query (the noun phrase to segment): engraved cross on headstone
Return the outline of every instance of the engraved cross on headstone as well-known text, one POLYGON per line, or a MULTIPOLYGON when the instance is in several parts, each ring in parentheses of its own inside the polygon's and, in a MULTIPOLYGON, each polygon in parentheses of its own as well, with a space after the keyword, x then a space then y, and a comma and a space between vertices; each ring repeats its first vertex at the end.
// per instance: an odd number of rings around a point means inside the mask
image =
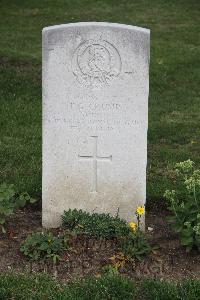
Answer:
POLYGON ((83 156, 79 155, 78 154, 79 160, 89 160, 93 162, 93 183, 92 192, 97 192, 98 181, 97 180, 97 162, 100 161, 112 161, 112 155, 111 155, 107 157, 102 157, 97 155, 97 142, 98 136, 92 136, 93 140, 93 155, 89 156, 83 156))

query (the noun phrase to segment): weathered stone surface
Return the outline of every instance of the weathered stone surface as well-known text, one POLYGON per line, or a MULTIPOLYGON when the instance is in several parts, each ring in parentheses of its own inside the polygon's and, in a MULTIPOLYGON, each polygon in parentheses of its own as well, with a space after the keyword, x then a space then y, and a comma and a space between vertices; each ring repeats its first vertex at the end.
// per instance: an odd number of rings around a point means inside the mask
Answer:
POLYGON ((150 30, 127 25, 104 23, 76 23, 49 27, 43 29, 43 226, 48 227, 57 227, 60 223, 60 217, 64 210, 71 208, 83 209, 92 212, 106 212, 115 215, 118 211, 120 216, 128 221, 134 219, 134 213, 136 206, 145 204, 146 190, 147 131, 148 116, 149 60, 150 30))

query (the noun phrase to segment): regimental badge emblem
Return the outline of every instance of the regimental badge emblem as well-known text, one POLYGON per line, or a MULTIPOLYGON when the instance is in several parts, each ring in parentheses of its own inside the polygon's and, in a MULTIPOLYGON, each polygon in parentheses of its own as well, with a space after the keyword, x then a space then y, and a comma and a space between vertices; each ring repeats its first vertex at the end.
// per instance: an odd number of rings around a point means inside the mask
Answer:
POLYGON ((77 79, 80 84, 87 87, 102 87, 111 83, 111 81, 115 79, 120 73, 121 69, 121 60, 120 55, 117 49, 110 43, 106 41, 101 41, 89 40, 80 44, 74 53, 72 62, 73 72, 77 79))

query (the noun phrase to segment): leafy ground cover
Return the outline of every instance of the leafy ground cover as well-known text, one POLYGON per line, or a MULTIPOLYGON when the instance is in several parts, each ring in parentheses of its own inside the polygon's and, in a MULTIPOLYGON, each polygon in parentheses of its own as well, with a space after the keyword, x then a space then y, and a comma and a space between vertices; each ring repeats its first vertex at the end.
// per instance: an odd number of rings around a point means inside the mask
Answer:
MULTIPOLYGON (((185 248, 180 245, 179 235, 174 233, 171 229, 170 225, 166 223, 166 214, 157 212, 155 213, 148 213, 146 217, 146 225, 154 230, 147 232, 148 240, 152 246, 157 245, 160 247, 140 260, 134 260, 129 261, 125 260, 118 244, 116 238, 109 238, 94 236, 83 234, 80 235, 74 234, 67 243, 67 250, 59 254, 60 257, 55 266, 52 259, 41 261, 30 261, 19 251, 21 247, 29 234, 42 231, 41 220, 41 211, 26 208, 7 218, 7 234, 0 233, 0 273, 5 273, 9 271, 20 273, 41 272, 45 270, 48 274, 52 275, 56 274, 57 278, 65 282, 70 282, 86 276, 97 276, 107 271, 115 271, 112 269, 118 266, 118 272, 123 275, 136 280, 141 280, 144 278, 155 278, 165 280, 172 280, 174 281, 192 278, 200 278, 200 256, 198 252, 194 250, 187 254, 185 248)), ((62 229, 56 229, 52 230, 53 236, 62 236, 62 229)), ((51 246, 54 247, 54 242, 51 246)))
POLYGON ((168 172, 167 165, 171 163, 185 160, 190 158, 198 164, 200 161, 198 136, 200 131, 199 108, 199 93, 200 61, 198 36, 199 30, 199 14, 200 2, 196 0, 189 1, 185 0, 176 1, 154 0, 150 1, 144 0, 121 0, 119 4, 114 0, 65 0, 54 1, 50 0, 11 1, 1 0, 1 17, 0 21, 1 31, 0 62, 0 163, 0 182, 14 183, 18 191, 27 191, 33 196, 41 197, 41 57, 41 31, 43 27, 56 24, 81 21, 105 21, 131 24, 151 29, 150 97, 149 102, 148 166, 148 185, 147 196, 149 200, 161 199, 165 188, 171 189, 171 185, 167 178, 168 172))
POLYGON ((0 299, 26 300, 31 299, 37 300, 42 299, 46 299, 91 300, 113 299, 140 300, 138 299, 147 300, 195 300, 200 298, 200 281, 194 280, 186 281, 180 284, 177 284, 152 280, 147 280, 139 284, 135 283, 129 279, 124 277, 111 275, 104 276, 97 278, 89 278, 68 284, 64 284, 54 281, 46 275, 35 275, 30 276, 9 274, 9 275, 0 275, 0 299))
POLYGON ((127 263, 135 263, 135 260, 140 260, 150 254, 153 250, 144 232, 141 230, 140 225, 141 216, 145 211, 144 207, 139 207, 137 215, 138 223, 132 222, 128 224, 123 220, 118 217, 112 217, 108 214, 101 213, 103 214, 92 213, 92 214, 77 209, 65 211, 62 217, 62 225, 55 237, 52 232, 47 229, 40 232, 34 232, 28 235, 26 239, 21 245, 20 250, 22 252, 29 262, 48 262, 51 258, 55 267, 60 262, 62 255, 66 256, 72 251, 77 252, 78 248, 76 242, 81 236, 89 240, 94 238, 115 241, 117 253, 111 258, 110 257, 112 263, 104 267, 117 273, 119 268, 127 263))

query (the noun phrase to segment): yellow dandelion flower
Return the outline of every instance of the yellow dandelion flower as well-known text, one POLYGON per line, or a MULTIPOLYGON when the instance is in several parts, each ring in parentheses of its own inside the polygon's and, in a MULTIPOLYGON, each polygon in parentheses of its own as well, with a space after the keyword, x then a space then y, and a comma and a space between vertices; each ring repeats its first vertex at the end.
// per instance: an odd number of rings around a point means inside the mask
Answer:
POLYGON ((132 230, 135 231, 137 227, 137 224, 134 222, 130 222, 129 225, 132 230))
POLYGON ((143 215, 145 213, 145 209, 144 206, 139 206, 141 207, 138 207, 136 211, 138 215, 143 215))

